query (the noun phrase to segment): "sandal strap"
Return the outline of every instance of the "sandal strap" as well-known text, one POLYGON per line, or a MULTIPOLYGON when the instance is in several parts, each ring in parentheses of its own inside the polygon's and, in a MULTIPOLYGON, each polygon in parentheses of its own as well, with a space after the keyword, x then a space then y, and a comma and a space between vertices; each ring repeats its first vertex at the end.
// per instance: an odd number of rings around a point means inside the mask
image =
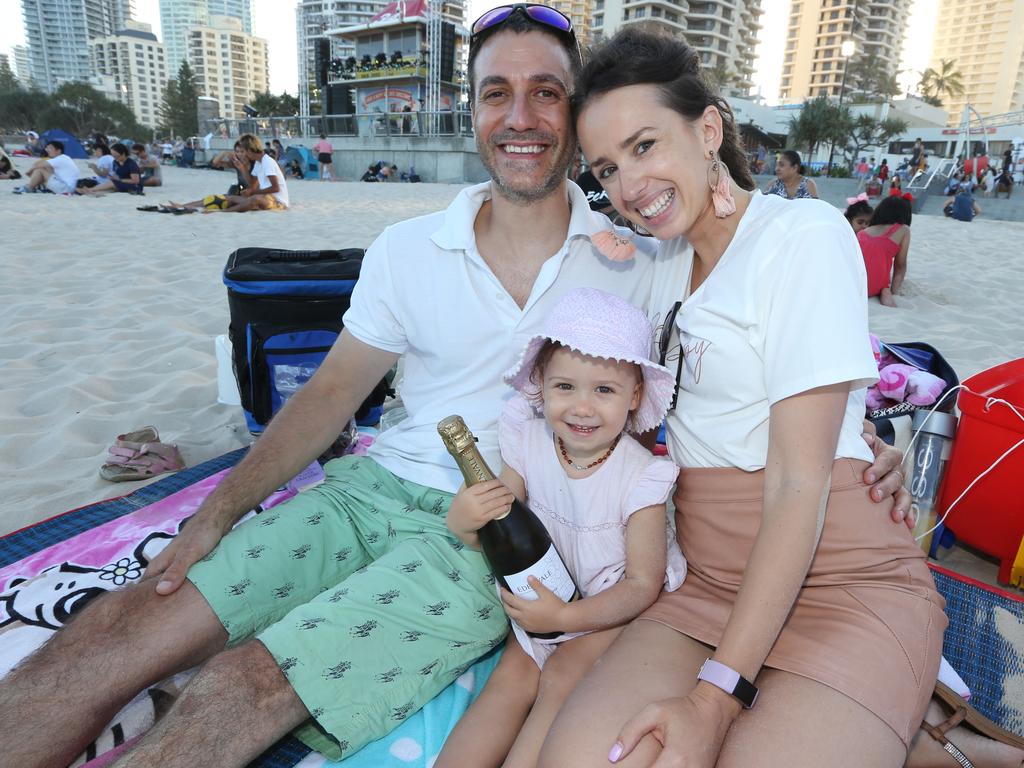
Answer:
POLYGON ((973 763, 951 742, 946 740, 942 748, 963 768, 974 768, 973 763))
POLYGON ((927 732, 932 738, 941 744, 943 749, 963 768, 974 768, 973 763, 961 752, 959 748, 948 739, 945 734, 960 724, 966 717, 966 708, 961 707, 946 720, 934 726, 926 722, 921 722, 921 728, 927 732))

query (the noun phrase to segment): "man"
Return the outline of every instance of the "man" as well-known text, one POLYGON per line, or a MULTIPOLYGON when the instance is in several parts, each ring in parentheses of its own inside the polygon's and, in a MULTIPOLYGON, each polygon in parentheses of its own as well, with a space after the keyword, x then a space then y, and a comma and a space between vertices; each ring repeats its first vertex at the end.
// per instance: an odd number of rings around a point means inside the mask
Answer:
POLYGON ((16 194, 29 193, 48 190, 58 194, 74 194, 79 177, 79 171, 75 162, 64 154, 64 146, 62 142, 52 139, 43 147, 47 157, 36 161, 29 170, 26 183, 12 190, 16 194))
POLYGON ((981 210, 973 196, 970 181, 961 184, 956 194, 945 201, 943 209, 945 216, 969 223, 975 217, 981 214, 981 210))
POLYGON ((162 167, 160 163, 156 158, 149 155, 146 146, 142 144, 136 143, 132 145, 132 152, 141 171, 141 179, 143 187, 157 187, 162 186, 162 167))
POLYGON ((651 287, 650 247, 632 262, 611 262, 596 254, 589 237, 612 225, 590 212, 583 194, 565 178, 576 145, 569 114, 569 85, 579 61, 572 33, 550 26, 556 15, 533 21, 522 6, 472 36, 469 64, 474 123, 480 157, 493 180, 462 191, 447 210, 388 227, 368 250, 342 335, 313 379, 288 401, 244 460, 210 496, 176 540, 151 564, 147 582, 98 599, 35 656, 4 680, 0 729, 18 737, 5 743, 5 759, 20 767, 66 764, 128 699, 149 682, 207 659, 178 702, 122 765, 172 767, 197 763, 222 766, 244 765, 291 728, 308 721, 301 734, 334 759, 381 735, 451 682, 463 668, 503 638, 508 628, 482 555, 461 547, 443 524, 447 505, 462 479, 435 432, 439 419, 459 412, 477 436, 485 459, 498 465, 497 417, 508 390, 500 378, 554 303, 574 287, 590 284, 643 305, 651 287), (326 484, 224 535, 240 516, 315 458, 338 434, 371 388, 404 354, 407 419, 380 435, 367 458, 347 457, 330 463, 326 484), (49 694, 61 696, 60 713, 45 703, 49 694))

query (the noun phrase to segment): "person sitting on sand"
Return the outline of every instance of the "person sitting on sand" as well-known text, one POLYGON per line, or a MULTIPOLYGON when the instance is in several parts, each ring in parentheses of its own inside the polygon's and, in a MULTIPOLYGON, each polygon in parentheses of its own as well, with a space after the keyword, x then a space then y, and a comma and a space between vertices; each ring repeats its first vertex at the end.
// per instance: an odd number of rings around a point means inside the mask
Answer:
POLYGON ((104 142, 95 142, 93 146, 93 153, 95 161, 87 164, 94 174, 92 177, 80 179, 77 184, 77 188, 91 188, 108 181, 113 172, 114 159, 108 145, 104 142))
POLYGON ((377 164, 371 164, 359 180, 365 182, 378 182, 377 164))
POLYGON ((884 306, 895 307, 894 295, 899 294, 906 272, 910 238, 910 227, 912 216, 911 201, 902 196, 889 196, 882 200, 872 215, 869 226, 857 233, 867 275, 867 293, 869 297, 877 296, 884 306))
POLYGON ((64 154, 64 144, 57 140, 51 140, 43 147, 48 157, 37 160, 29 170, 26 183, 12 190, 17 194, 28 193, 47 190, 59 194, 74 194, 79 176, 79 171, 75 162, 64 154))
MULTIPOLYGON (((283 210, 289 208, 289 196, 284 175, 276 161, 266 153, 258 137, 252 134, 242 134, 238 143, 243 153, 244 160, 251 163, 254 181, 238 195, 226 195, 226 204, 218 200, 216 205, 211 205, 210 197, 183 204, 169 202, 167 207, 203 209, 207 211, 242 212, 253 210, 283 210)), ((235 165, 239 172, 244 167, 244 163, 240 162, 235 165)))
POLYGON ((219 169, 234 168, 236 172, 237 182, 229 187, 227 195, 237 195, 253 184, 252 172, 252 163, 246 159, 240 143, 236 141, 231 151, 225 150, 216 155, 210 162, 210 168, 219 169))
POLYGON ((146 147, 136 142, 132 147, 132 152, 141 171, 141 181, 143 187, 157 187, 162 186, 162 168, 160 162, 154 157, 148 154, 146 147))
POLYGON ((965 182, 960 186, 957 194, 945 201, 943 209, 944 215, 961 221, 970 222, 975 217, 981 214, 981 210, 974 199, 970 182, 965 182))
POLYGON ((13 162, 1 146, 0 148, 0 179, 17 179, 21 178, 21 174, 14 167, 13 162))
POLYGON ((95 195, 110 192, 119 192, 142 195, 143 191, 141 171, 138 165, 130 155, 127 147, 121 143, 117 143, 111 146, 110 150, 114 160, 113 171, 108 180, 94 187, 81 190, 83 194, 95 195))

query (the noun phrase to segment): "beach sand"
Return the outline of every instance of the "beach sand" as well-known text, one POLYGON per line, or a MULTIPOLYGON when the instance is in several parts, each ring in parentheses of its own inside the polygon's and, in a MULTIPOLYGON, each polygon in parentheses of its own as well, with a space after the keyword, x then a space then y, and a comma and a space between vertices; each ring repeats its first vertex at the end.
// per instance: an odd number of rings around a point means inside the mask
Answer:
MULTIPOLYGON (((293 208, 286 212, 178 216, 137 212, 135 206, 193 199, 223 191, 235 180, 228 173, 165 168, 165 187, 147 190, 145 198, 118 194, 92 199, 46 195, 12 196, 13 182, 0 182, 0 210, 4 243, 0 269, 0 535, 82 505, 131 492, 144 483, 109 483, 99 478, 98 469, 117 434, 155 424, 165 442, 176 443, 190 466, 252 442, 238 407, 218 404, 214 338, 228 331, 228 307, 220 273, 230 252, 245 245, 300 249, 364 247, 389 223, 444 208, 459 191, 458 185, 289 182, 293 208)), ((1024 289, 1023 224, 978 220, 970 224, 920 215, 914 219, 908 278, 895 310, 871 302, 871 329, 885 341, 925 341, 940 349, 962 378, 1024 353, 1024 328, 1020 307, 1024 289)))

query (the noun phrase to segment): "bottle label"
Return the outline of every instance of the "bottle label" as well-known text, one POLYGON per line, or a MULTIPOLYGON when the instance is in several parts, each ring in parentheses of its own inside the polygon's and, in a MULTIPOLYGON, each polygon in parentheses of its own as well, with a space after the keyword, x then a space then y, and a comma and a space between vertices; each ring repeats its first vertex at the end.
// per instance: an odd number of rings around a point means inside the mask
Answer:
POLYGON ((534 576, 548 589, 564 601, 568 602, 573 596, 575 592, 575 587, 571 577, 555 548, 552 544, 547 551, 538 561, 528 568, 520 572, 503 576, 504 579, 512 593, 527 600, 535 600, 539 597, 527 580, 527 576, 534 576))

